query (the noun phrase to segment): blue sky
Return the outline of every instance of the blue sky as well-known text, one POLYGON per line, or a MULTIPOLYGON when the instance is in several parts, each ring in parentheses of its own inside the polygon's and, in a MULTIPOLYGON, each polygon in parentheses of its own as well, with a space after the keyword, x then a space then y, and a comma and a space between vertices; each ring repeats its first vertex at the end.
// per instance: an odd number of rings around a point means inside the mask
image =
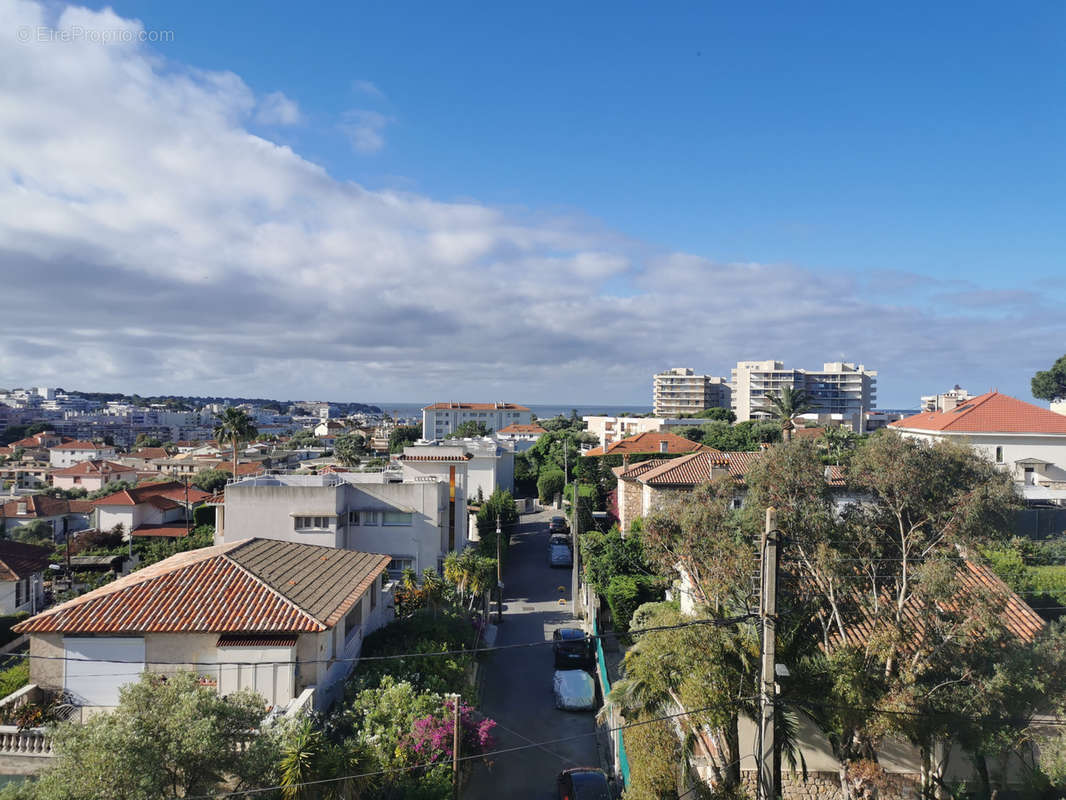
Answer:
MULTIPOLYGON (((1028 3, 1023 14, 1003 4, 782 4, 754 7, 700 3, 412 4, 158 3, 120 2, 91 7, 174 34, 173 41, 121 53, 124 63, 148 64, 161 84, 177 74, 218 86, 200 76, 231 72, 253 98, 228 93, 234 116, 225 123, 291 149, 304 162, 322 167, 333 183, 411 202, 478 207, 524 231, 468 250, 469 230, 453 274, 434 267, 407 275, 411 286, 444 279, 472 285, 488 274, 503 287, 508 273, 551 288, 568 273, 538 272, 545 261, 593 252, 619 265, 585 270, 558 306, 574 323, 547 335, 543 349, 561 355, 571 396, 561 397, 546 354, 532 355, 521 376, 499 374, 495 364, 523 362, 522 340, 486 327, 475 338, 498 340, 500 350, 483 355, 484 388, 434 361, 430 376, 408 350, 393 359, 374 340, 372 359, 338 351, 325 360, 361 362, 345 392, 415 398, 502 391, 528 402, 643 402, 654 370, 680 363, 720 374, 739 358, 779 356, 802 367, 845 356, 881 370, 881 405, 914 405, 918 395, 969 381, 974 391, 996 386, 1027 398, 1028 376, 1063 353, 1066 329, 1053 315, 1066 294, 1064 178, 1066 4, 1028 3), (626 348, 574 333, 585 323, 604 327, 606 318, 640 339, 626 348), (671 294, 685 329, 676 333, 639 315, 638 307, 653 305, 659 318, 672 315, 671 294), (607 374, 590 377, 598 351, 607 374), (701 328, 704 310, 721 327, 701 328), (677 258, 703 260, 676 271, 677 258), (602 315, 582 322, 582 305, 602 315)), ((440 296, 408 307, 394 322, 418 315, 431 336, 435 319, 462 299, 440 296)), ((535 310, 525 297, 516 307, 534 337, 551 309, 535 310)), ((244 375, 243 382, 266 390, 280 376, 263 364, 244 375)), ((181 379, 189 390, 210 378, 191 371, 181 379)), ((123 383, 138 376, 115 366, 106 376, 123 383)), ((452 335, 463 326, 450 316, 440 329, 452 335)), ((107 81, 95 85, 106 108, 107 81)), ((42 13, 55 26, 56 5, 42 13)))
POLYGON ((727 261, 787 261, 830 270, 893 269, 967 278, 988 286, 1014 286, 1016 263, 1035 278, 1063 276, 1066 107, 1061 101, 1066 71, 1066 6, 1057 1, 1027 5, 1024 15, 1001 3, 739 5, 677 2, 651 11, 647 3, 344 3, 297 9, 286 3, 117 3, 114 9, 176 33, 165 54, 201 67, 236 72, 258 92, 283 91, 307 113, 310 123, 286 137, 305 155, 327 166, 334 175, 374 186, 400 185, 441 199, 462 198, 544 212, 583 213, 642 240, 727 261), (354 154, 334 119, 354 106, 389 115, 386 147, 370 159, 354 154), (385 97, 354 90, 355 81, 370 81, 385 97))

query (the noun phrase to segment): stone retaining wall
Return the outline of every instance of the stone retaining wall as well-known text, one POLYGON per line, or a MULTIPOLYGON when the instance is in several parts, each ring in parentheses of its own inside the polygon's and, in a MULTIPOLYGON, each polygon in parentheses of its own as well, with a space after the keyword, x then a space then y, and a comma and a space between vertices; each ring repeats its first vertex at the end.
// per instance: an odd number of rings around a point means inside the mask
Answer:
MULTIPOLYGON (((839 774, 832 772, 809 772, 805 782, 799 773, 793 775, 786 771, 782 775, 782 790, 783 800, 838 800, 842 797, 839 774)), ((887 785, 878 792, 877 800, 917 800, 920 796, 920 775, 890 773, 883 776, 887 785)), ((745 770, 742 774, 742 781, 752 797, 756 797, 757 772, 745 770)))

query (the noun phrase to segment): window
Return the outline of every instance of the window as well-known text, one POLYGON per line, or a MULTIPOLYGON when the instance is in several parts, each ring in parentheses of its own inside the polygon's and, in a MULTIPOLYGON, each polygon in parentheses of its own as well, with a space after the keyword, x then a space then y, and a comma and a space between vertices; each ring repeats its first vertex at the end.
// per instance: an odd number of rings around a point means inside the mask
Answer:
POLYGON ((24 579, 16 582, 16 595, 15 606, 18 607, 25 603, 28 598, 28 581, 24 579))
POLYGON ((373 610, 377 607, 377 597, 380 590, 379 583, 376 579, 372 584, 369 590, 370 604, 370 609, 373 610))
POLYGON ((413 516, 412 512, 384 511, 382 517, 382 526, 411 526, 413 523, 413 516))
POLYGON ((399 557, 393 557, 386 569, 389 577, 398 580, 402 577, 404 571, 408 569, 414 569, 414 558, 401 556, 399 557))
POLYGON ((351 609, 345 617, 344 628, 344 635, 346 643, 350 639, 353 633, 358 630, 362 623, 363 619, 363 601, 361 597, 359 602, 351 609))
POLYGON ((357 526, 360 524, 359 517, 359 512, 354 510, 348 512, 348 526, 357 526))
POLYGON ((377 517, 377 512, 372 510, 365 510, 360 512, 359 511, 360 524, 364 526, 375 526, 378 524, 377 517))
POLYGON ((996 446, 995 457, 996 463, 1003 463, 1003 446, 996 446))
POLYGON ((326 530, 330 529, 334 518, 330 516, 296 516, 294 519, 294 528, 297 530, 326 530))

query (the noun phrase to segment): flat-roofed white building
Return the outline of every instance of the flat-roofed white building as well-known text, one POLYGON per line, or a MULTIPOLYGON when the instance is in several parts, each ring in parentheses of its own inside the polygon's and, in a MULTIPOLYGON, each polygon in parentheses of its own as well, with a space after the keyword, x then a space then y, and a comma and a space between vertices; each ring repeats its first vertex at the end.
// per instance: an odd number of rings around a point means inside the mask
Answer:
POLYGON ((448 479, 448 464, 465 463, 468 497, 473 499, 479 496, 487 498, 497 489, 514 492, 514 467, 515 445, 508 441, 497 441, 491 437, 479 438, 452 439, 442 442, 426 442, 406 446, 396 460, 402 467, 404 480, 416 480, 428 476, 434 476, 441 480, 448 479))
POLYGON ((653 375, 653 413, 657 416, 669 417, 685 414, 695 414, 713 407, 730 408, 731 398, 730 386, 726 378, 708 375, 698 375, 690 368, 678 367, 653 375))
POLYGON ((497 431, 514 424, 529 425, 532 421, 532 411, 527 407, 511 403, 488 403, 438 402, 422 408, 423 418, 423 438, 427 440, 439 440, 452 433, 464 422, 479 422, 492 431, 497 431))
POLYGON ((390 574, 397 578, 406 567, 420 573, 425 569, 437 569, 448 551, 465 549, 467 538, 467 471, 465 458, 446 465, 452 468, 437 474, 403 477, 398 470, 375 473, 331 473, 315 475, 258 475, 226 485, 223 504, 216 506, 216 543, 228 543, 252 536, 391 555, 390 574))
POLYGON ((824 362, 822 370, 786 369, 781 361, 766 360, 762 361, 739 361, 731 372, 732 394, 732 407, 738 421, 773 418, 773 413, 769 398, 777 395, 785 388, 804 391, 812 405, 811 413, 839 415, 852 421, 852 428, 857 432, 864 432, 864 414, 876 406, 876 371, 867 370, 864 365, 845 362, 824 362))

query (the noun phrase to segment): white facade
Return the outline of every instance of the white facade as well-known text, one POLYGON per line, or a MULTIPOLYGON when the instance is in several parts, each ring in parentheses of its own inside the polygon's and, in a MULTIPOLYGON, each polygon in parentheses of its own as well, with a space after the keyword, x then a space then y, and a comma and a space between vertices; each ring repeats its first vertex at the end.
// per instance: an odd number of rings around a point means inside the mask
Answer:
POLYGON ((450 439, 443 443, 427 443, 405 446, 402 457, 397 460, 402 464, 404 480, 418 480, 430 476, 447 481, 448 463, 466 461, 468 499, 479 497, 487 498, 497 489, 514 493, 514 462, 515 448, 512 442, 498 442, 491 438, 450 439), (419 460, 426 456, 429 460, 419 460))
MULTIPOLYGON (((1010 474, 1022 487, 1024 495, 1035 499, 1043 493, 1035 490, 1041 488, 1059 490, 1066 490, 1066 434, 978 433, 974 432, 958 433, 946 431, 931 431, 892 426, 903 436, 929 442, 946 440, 964 443, 972 447, 980 454, 1010 474)), ((1056 499, 1050 495, 1043 499, 1056 499)), ((1066 491, 1062 497, 1066 501, 1066 491)))
POLYGON ((69 445, 61 445, 49 450, 49 462, 52 467, 68 467, 83 461, 106 459, 113 459, 116 454, 114 447, 105 445, 91 446, 87 445, 74 448, 69 445))
POLYGON ((395 563, 389 570, 394 574, 408 566, 420 574, 423 569, 435 569, 450 550, 460 551, 466 547, 466 520, 467 476, 465 463, 454 464, 455 497, 452 505, 450 480, 434 475, 395 482, 384 473, 351 473, 311 476, 284 475, 258 476, 227 485, 221 530, 215 534, 218 543, 256 537, 392 555, 395 563))
POLYGON ((677 416, 683 414, 693 414, 715 407, 729 408, 731 403, 730 385, 725 378, 708 375, 696 375, 691 368, 673 368, 653 376, 653 413, 658 416, 677 416))
POLYGON ((831 362, 823 364, 823 370, 785 369, 780 361, 739 361, 731 373, 732 393, 732 407, 738 421, 773 418, 769 398, 786 388, 804 391, 812 405, 812 412, 842 415, 856 419, 857 432, 863 433, 864 414, 876 406, 876 371, 867 370, 863 365, 844 362, 831 362))
POLYGON ((513 424, 530 424, 532 420, 532 413, 529 408, 511 403, 436 403, 423 408, 423 438, 427 440, 439 440, 456 430, 458 426, 466 422, 478 422, 484 424, 489 430, 496 431, 513 424))

